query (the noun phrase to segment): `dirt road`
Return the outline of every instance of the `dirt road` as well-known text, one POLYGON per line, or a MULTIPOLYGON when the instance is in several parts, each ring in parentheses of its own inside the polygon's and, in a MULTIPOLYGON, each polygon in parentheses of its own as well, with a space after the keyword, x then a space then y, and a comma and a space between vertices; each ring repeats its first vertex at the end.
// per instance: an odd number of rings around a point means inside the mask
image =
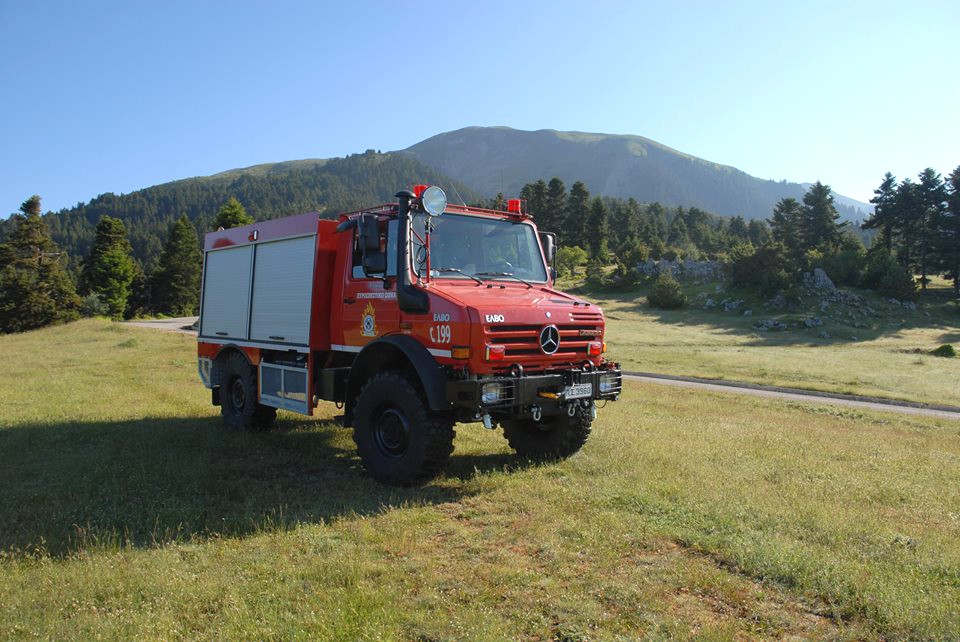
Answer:
POLYGON ((139 327, 168 331, 181 332, 189 334, 196 334, 196 330, 189 328, 199 317, 181 317, 179 318, 170 318, 140 321, 135 321, 125 322, 129 325, 139 327))

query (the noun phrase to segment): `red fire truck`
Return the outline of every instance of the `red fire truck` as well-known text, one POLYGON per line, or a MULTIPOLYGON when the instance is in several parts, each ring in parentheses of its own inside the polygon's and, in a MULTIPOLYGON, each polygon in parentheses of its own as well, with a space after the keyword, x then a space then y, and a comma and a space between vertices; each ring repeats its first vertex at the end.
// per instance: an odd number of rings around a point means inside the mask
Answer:
POLYGON ((206 234, 198 350, 198 372, 229 428, 253 430, 270 429, 278 408, 310 416, 320 400, 342 404, 344 425, 351 426, 364 468, 382 483, 409 484, 437 475, 452 452, 455 422, 481 422, 489 430, 501 425, 511 447, 522 456, 537 459, 561 458, 577 452, 589 437, 597 400, 616 400, 621 392, 620 365, 606 360, 602 309, 553 288, 555 236, 539 232, 519 200, 510 200, 507 212, 449 204, 441 188, 421 186, 396 194, 397 201, 326 220, 309 213, 206 234))

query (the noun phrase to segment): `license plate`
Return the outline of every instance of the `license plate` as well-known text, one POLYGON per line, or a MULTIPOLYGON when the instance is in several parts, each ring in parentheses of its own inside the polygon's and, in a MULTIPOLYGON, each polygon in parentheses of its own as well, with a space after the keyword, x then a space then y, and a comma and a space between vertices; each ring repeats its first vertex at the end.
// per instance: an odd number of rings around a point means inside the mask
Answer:
POLYGON ((565 388, 563 395, 565 399, 572 399, 588 397, 592 397, 592 384, 589 383, 585 384, 581 384, 569 386, 565 388))

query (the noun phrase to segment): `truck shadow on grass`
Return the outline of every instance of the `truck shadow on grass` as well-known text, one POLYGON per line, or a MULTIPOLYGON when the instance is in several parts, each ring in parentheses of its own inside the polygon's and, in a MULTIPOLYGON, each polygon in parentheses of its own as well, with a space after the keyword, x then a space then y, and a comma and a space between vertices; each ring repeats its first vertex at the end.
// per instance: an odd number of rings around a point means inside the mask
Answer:
POLYGON ((329 422, 277 421, 277 430, 260 434, 231 433, 223 428, 219 418, 151 418, 119 422, 93 422, 19 426, 0 430, 0 552, 61 556, 88 549, 162 545, 171 542, 242 536, 292 527, 299 523, 318 523, 342 517, 375 514, 392 508, 452 502, 478 491, 469 480, 480 472, 524 467, 525 463, 507 454, 453 455, 444 477, 437 483, 411 488, 392 488, 378 484, 365 475, 355 453, 350 431, 329 422))

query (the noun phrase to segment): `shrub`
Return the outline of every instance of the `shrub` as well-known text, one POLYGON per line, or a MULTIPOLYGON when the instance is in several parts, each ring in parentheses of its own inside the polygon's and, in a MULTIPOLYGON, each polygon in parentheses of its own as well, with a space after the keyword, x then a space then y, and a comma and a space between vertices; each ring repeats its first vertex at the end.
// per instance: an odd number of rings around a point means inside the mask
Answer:
POLYGON ((662 309, 678 309, 683 307, 687 302, 687 297, 683 292, 677 280, 668 272, 661 273, 656 281, 653 289, 647 298, 648 303, 654 307, 662 309))
POLYGON ((101 295, 97 293, 92 293, 82 299, 80 312, 83 317, 89 317, 102 316, 111 317, 111 312, 110 307, 106 302, 102 300, 101 295))
POLYGON ((790 288, 793 284, 790 274, 784 269, 785 254, 781 245, 766 245, 752 252, 748 246, 741 245, 734 248, 730 270, 733 283, 738 286, 758 289, 764 296, 771 296, 782 290, 790 288))
POLYGON ((933 350, 929 354, 933 356, 941 357, 952 358, 956 357, 956 351, 954 347, 950 344, 944 344, 933 350))
POLYGON ((575 275, 577 267, 587 263, 587 252, 582 248, 577 246, 567 247, 560 247, 557 252, 555 260, 555 264, 558 270, 561 275, 575 275))
POLYGON ((850 248, 841 250, 835 253, 824 256, 819 262, 819 266, 826 272, 837 285, 852 286, 858 286, 862 281, 864 272, 866 268, 866 253, 861 249, 850 248))
POLYGON ((880 294, 884 296, 893 297, 902 300, 915 300, 917 296, 917 286, 912 274, 904 267, 894 262, 882 276, 876 290, 880 294))
POLYGON ((603 263, 598 259, 593 259, 588 262, 585 273, 587 285, 593 288, 603 288, 610 284, 606 276, 603 269, 603 263))

